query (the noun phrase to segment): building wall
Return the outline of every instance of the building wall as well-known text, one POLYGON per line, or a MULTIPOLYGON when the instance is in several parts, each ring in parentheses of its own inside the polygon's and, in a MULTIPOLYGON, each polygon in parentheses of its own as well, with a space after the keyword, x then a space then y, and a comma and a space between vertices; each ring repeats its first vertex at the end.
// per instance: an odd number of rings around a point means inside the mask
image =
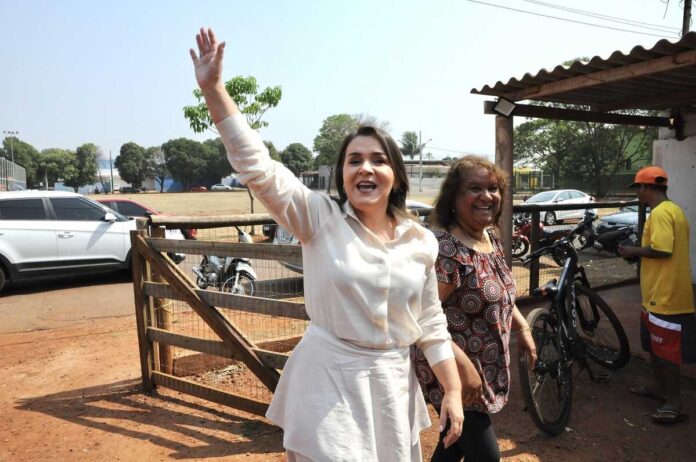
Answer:
POLYGON ((696 111, 685 118, 685 127, 684 133, 686 137, 683 141, 677 141, 673 130, 664 129, 660 130, 659 139, 654 142, 653 149, 653 164, 663 167, 669 176, 668 197, 682 207, 690 224, 690 257, 692 281, 696 284, 696 237, 696 187, 694 181, 696 177, 696 111))

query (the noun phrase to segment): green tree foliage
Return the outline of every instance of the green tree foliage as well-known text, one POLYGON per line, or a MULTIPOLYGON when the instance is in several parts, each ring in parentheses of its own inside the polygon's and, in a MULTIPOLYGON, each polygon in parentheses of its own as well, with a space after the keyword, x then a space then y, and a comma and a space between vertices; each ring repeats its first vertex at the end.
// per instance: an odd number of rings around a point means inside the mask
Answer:
MULTIPOLYGON (((267 121, 261 120, 267 110, 278 105, 282 96, 281 86, 268 87, 259 93, 259 86, 254 76, 237 76, 224 83, 227 92, 235 102, 240 110, 245 116, 250 127, 257 130, 268 125, 267 121)), ((193 94, 197 101, 197 105, 187 106, 183 108, 185 118, 189 120, 190 126, 197 134, 209 129, 215 132, 212 120, 200 89, 194 89, 193 94)), ((250 210, 254 214, 254 199, 249 190, 250 210)))
POLYGON ((628 163, 633 164, 650 160, 652 141, 657 137, 657 129, 623 125, 613 125, 585 122, 575 122, 535 119, 515 127, 514 140, 514 159, 517 164, 533 164, 540 168, 551 171, 556 178, 573 178, 582 180, 592 188, 592 192, 599 197, 606 196, 612 178, 628 163))
POLYGON ((202 183, 208 185, 220 182, 221 178, 229 175, 233 170, 227 158, 226 151, 221 139, 219 138, 207 140, 203 143, 206 166, 202 176, 202 183))
POLYGON ((63 173, 63 182, 65 186, 73 187, 76 192, 80 186, 91 184, 95 182, 98 167, 97 160, 99 154, 97 146, 92 143, 85 143, 77 148, 75 154, 74 169, 67 169, 68 171, 63 173))
MULTIPOLYGON (((246 117, 249 124, 253 129, 259 129, 268 126, 268 122, 261 119, 267 110, 278 105, 282 96, 281 86, 268 87, 259 93, 259 86, 254 76, 237 76, 225 82, 225 88, 228 94, 233 98, 240 110, 246 117)), ((197 101, 197 105, 187 106, 183 108, 185 118, 189 120, 190 126, 197 134, 213 128, 212 120, 200 89, 194 89, 193 94, 197 101)))
POLYGON ((413 131, 407 131, 403 133, 400 142, 401 146, 400 147, 402 153, 404 157, 409 156, 412 160, 419 152, 419 148, 418 135, 413 131))
POLYGON ((311 151, 301 143, 292 143, 283 150, 280 155, 281 162, 285 165, 298 177, 301 173, 310 170, 313 165, 313 159, 311 151))
POLYGON ((14 136, 10 137, 9 136, 4 138, 0 155, 11 161, 13 158, 15 163, 25 169, 27 188, 34 188, 41 180, 38 176, 38 171, 40 159, 40 154, 33 146, 25 142, 14 136))
POLYGON ((196 141, 184 138, 179 138, 168 141, 161 146, 164 153, 166 166, 173 178, 181 182, 186 190, 194 185, 194 181, 205 175, 207 160, 203 144, 196 141))
POLYGON ((314 139, 313 149, 318 154, 315 160, 316 166, 325 165, 330 169, 329 181, 327 187, 327 192, 331 189, 335 166, 337 161, 341 145, 347 135, 356 130, 358 123, 353 116, 346 114, 338 114, 327 117, 323 122, 318 134, 314 139))
POLYGON ((166 161, 164 153, 161 147, 157 146, 147 148, 146 152, 151 162, 152 168, 152 174, 159 187, 160 194, 163 192, 164 185, 166 178, 171 175, 166 165, 166 161))
POLYGON ((136 188, 140 188, 144 180, 149 176, 153 176, 153 163, 151 158, 145 148, 133 142, 127 142, 121 146, 119 156, 115 159, 114 164, 118 171, 121 178, 136 188))
POLYGON ((265 139, 264 144, 268 150, 271 158, 276 161, 281 162, 280 154, 279 153, 272 142, 266 140, 265 139))
POLYGON ((62 179, 76 176, 76 156, 74 152, 67 150, 55 148, 51 148, 41 151, 38 171, 39 177, 47 181, 47 185, 53 185, 62 179))

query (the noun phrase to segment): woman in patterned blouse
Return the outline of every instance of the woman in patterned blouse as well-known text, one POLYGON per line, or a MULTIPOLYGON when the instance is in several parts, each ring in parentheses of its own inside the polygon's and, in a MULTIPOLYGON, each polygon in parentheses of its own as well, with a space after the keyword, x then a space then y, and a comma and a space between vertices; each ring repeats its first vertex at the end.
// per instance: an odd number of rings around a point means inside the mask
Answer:
MULTIPOLYGON (((517 332, 517 343, 535 358, 535 347, 528 324, 515 305, 515 286, 510 269, 505 263, 502 246, 494 231, 501 213, 502 195, 508 180, 504 172, 498 167, 484 158, 476 156, 465 156, 452 165, 441 187, 431 219, 440 246, 436 267, 439 293, 452 337, 454 352, 462 383, 465 418, 463 431, 458 443, 445 449, 441 439, 431 460, 436 461, 486 461, 500 459, 498 444, 488 415, 500 411, 506 403, 510 385, 510 364, 509 341, 512 332, 517 332)), ((444 392, 420 351, 414 348, 417 376, 427 400, 438 408, 444 392)))

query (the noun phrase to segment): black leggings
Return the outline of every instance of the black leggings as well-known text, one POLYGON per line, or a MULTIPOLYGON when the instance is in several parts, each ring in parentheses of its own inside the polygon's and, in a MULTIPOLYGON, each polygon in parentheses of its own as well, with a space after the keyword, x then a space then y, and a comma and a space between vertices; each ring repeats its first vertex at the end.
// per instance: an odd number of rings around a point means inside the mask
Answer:
POLYGON ((472 411, 464 411, 465 418, 462 433, 458 441, 446 449, 444 448, 443 439, 449 429, 449 425, 440 435, 440 439, 431 459, 431 462, 460 462, 463 457, 466 462, 477 462, 500 461, 500 454, 496 436, 490 421, 488 414, 472 411))

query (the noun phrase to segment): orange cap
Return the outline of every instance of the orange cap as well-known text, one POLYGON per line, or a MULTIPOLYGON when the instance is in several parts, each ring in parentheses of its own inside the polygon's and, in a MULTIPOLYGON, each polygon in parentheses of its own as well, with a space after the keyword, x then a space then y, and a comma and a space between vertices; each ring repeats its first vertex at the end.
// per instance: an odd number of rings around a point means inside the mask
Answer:
POLYGON ((628 188, 637 187, 641 184, 648 184, 667 185, 668 181, 668 175, 663 169, 657 166, 648 166, 640 169, 635 175, 634 182, 628 188))

